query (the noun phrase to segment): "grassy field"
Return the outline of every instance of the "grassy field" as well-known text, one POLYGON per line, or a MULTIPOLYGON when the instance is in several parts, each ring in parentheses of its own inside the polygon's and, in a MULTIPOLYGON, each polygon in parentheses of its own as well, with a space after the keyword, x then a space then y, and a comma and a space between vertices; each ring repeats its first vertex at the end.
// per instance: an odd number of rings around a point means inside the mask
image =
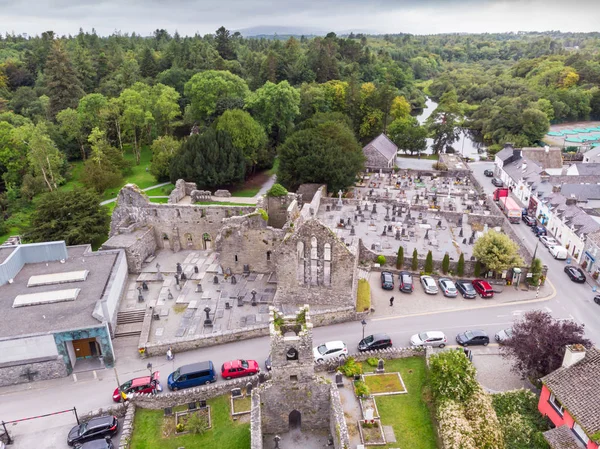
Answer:
POLYGON ((168 198, 149 198, 150 202, 155 203, 168 203, 168 198))
POLYGON ((370 394, 386 393, 403 392, 405 390, 396 373, 388 373, 371 376, 364 376, 364 381, 369 389, 370 394))
POLYGON ((181 447, 192 448, 212 448, 245 449, 250 448, 250 424, 235 422, 230 417, 229 399, 226 395, 207 401, 211 408, 212 429, 201 435, 187 434, 175 437, 167 438, 162 437, 163 410, 155 410, 137 409, 134 424, 134 429, 130 449, 176 449, 181 447))
POLYGON ((426 368, 424 359, 420 357, 413 357, 385 361, 385 372, 400 372, 408 392, 407 394, 388 396, 376 396, 376 402, 383 425, 392 425, 398 443, 392 443, 384 447, 391 448, 398 447, 416 449, 437 449, 436 437, 429 409, 426 402, 427 397, 426 388, 426 368))
POLYGON ((164 186, 151 189, 144 192, 149 196, 168 196, 172 191, 175 187, 173 184, 169 184, 164 186))

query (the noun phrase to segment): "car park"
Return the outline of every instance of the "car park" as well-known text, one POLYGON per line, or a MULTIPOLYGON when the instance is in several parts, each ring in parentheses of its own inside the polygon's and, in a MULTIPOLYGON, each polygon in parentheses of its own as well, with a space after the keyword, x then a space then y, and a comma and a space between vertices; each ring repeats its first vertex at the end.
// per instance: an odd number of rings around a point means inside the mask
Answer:
POLYGON ((414 286, 412 274, 406 271, 402 271, 399 275, 399 282, 400 284, 399 289, 401 292, 408 293, 412 293, 414 290, 414 286))
POLYGON ((458 292, 453 281, 447 278, 440 278, 438 281, 440 288, 442 292, 445 297, 457 297, 458 293, 458 292))
POLYGON ((491 181, 494 186, 498 187, 502 187, 504 185, 502 180, 494 177, 491 181))
POLYGON ((346 344, 341 341, 332 341, 320 345, 313 348, 313 354, 316 362, 329 360, 334 359, 345 359, 348 353, 346 344))
POLYGON ((494 294, 493 290, 490 284, 486 281, 482 279, 476 279, 472 281, 473 287, 482 298, 493 298, 494 294))
POLYGON ((522 219, 525 224, 530 227, 536 225, 536 221, 535 218, 525 215, 526 216, 522 216, 522 219))
POLYGON ((548 248, 549 247, 555 246, 559 245, 559 242, 553 238, 546 235, 544 235, 539 237, 539 239, 542 244, 548 248))
POLYGON ((582 270, 580 268, 568 265, 564 267, 564 271, 569 277, 573 282, 581 283, 585 283, 586 279, 586 277, 582 270))
POLYGON ((358 349, 360 352, 374 350, 385 349, 393 346, 391 338, 386 334, 373 334, 375 335, 370 335, 361 340, 358 345, 358 349))
POLYGON ((116 416, 108 415, 90 419, 90 420, 72 428, 68 434, 67 443, 70 447, 76 444, 82 444, 88 441, 100 439, 106 436, 114 436, 118 431, 118 420, 116 416))
POLYGON ((512 328, 508 328, 500 331, 495 334, 495 339, 498 343, 502 343, 511 338, 513 333, 512 328))
POLYGON ((456 341, 459 345, 463 346, 482 345, 487 346, 489 343, 489 337, 485 331, 481 330, 467 330, 466 332, 460 333, 456 336, 456 341))
POLYGON ((160 386, 159 379, 160 373, 157 371, 150 376, 141 377, 130 380, 126 382, 114 390, 113 395, 113 401, 120 402, 124 399, 123 394, 126 396, 132 393, 143 393, 148 394, 162 391, 162 387, 160 386))
POLYGON ((182 366, 169 375, 168 380, 168 385, 169 389, 176 391, 183 388, 187 388, 202 385, 202 384, 207 385, 217 381, 217 376, 212 361, 205 361, 182 366))
POLYGON ((435 295, 433 294, 437 294, 439 290, 435 283, 434 279, 430 276, 426 275, 424 275, 420 277, 421 286, 422 285, 425 292, 425 293, 435 295))
POLYGON ((483 173, 484 173, 484 176, 489 177, 493 177, 494 175, 494 174, 493 170, 486 169, 483 173))
POLYGON ((381 274, 381 285, 384 290, 393 290, 394 288, 394 281, 392 273, 385 271, 384 270, 381 274))
POLYGON ((249 376, 254 375, 260 372, 260 369, 257 362, 254 360, 241 360, 235 360, 224 363, 221 368, 221 374, 224 379, 228 380, 233 378, 249 376))
MULTIPOLYGON (((86 442, 82 444, 76 444, 74 449, 115 449, 111 439, 108 436, 103 439, 99 439, 86 442)), ((0 449, 2 449, 2 446, 0 446, 0 449)))
POLYGON ((545 227, 541 226, 532 226, 531 231, 538 237, 547 235, 547 231, 545 227))
POLYGON ((418 334, 413 335, 410 339, 410 344, 415 347, 422 346, 429 346, 443 348, 445 347, 447 342, 447 338, 443 332, 437 331, 428 331, 426 332, 422 332, 418 334))
POLYGON ((463 298, 468 299, 472 299, 476 298, 477 293, 472 284, 471 281, 465 280, 458 280, 455 284, 458 291, 462 294, 463 298))

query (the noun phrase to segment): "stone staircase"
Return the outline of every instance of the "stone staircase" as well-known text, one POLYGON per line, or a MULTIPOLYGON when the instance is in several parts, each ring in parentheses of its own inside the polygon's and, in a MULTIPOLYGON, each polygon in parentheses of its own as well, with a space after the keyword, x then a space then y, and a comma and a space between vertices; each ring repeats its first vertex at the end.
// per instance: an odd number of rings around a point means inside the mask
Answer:
POLYGON ((117 316, 117 323, 115 333, 115 337, 138 336, 141 334, 142 326, 145 315, 145 310, 141 309, 136 310, 120 311, 117 316))

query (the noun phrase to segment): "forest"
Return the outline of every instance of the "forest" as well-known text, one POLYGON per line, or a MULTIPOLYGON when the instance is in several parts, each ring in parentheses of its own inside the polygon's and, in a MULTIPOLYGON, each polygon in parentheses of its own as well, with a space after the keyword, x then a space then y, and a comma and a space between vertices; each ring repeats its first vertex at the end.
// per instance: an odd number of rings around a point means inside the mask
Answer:
POLYGON ((109 212, 99 201, 114 197, 126 179, 143 179, 146 187, 184 177, 206 189, 236 187, 262 170, 275 170, 282 185, 292 190, 304 182, 324 182, 334 191, 348 187, 363 165, 362 146, 384 131, 402 151, 413 154, 426 150, 425 138, 433 138, 433 152, 451 152, 460 132, 468 132, 488 147, 491 154, 508 141, 517 146, 538 145, 552 123, 600 118, 600 33, 534 33, 365 36, 361 34, 307 38, 300 36, 286 39, 246 38, 221 26, 214 34, 185 36, 158 29, 150 36, 115 34, 106 37, 82 30, 75 36, 56 36, 51 30, 34 37, 9 34, 0 37, 0 239, 20 232, 28 242, 64 238, 68 244, 100 242, 106 237, 109 212), (436 110, 422 127, 414 117, 423 107, 427 95, 439 103, 436 110))

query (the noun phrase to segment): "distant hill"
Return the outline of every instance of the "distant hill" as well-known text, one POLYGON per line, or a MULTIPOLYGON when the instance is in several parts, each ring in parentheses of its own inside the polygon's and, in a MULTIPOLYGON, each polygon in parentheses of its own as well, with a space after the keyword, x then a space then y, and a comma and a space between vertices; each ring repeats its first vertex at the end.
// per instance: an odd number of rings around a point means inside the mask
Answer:
POLYGON ((329 32, 318 28, 304 27, 269 26, 256 26, 238 30, 244 37, 263 37, 272 38, 276 36, 280 38, 284 36, 288 37, 291 36, 324 36, 329 32))

